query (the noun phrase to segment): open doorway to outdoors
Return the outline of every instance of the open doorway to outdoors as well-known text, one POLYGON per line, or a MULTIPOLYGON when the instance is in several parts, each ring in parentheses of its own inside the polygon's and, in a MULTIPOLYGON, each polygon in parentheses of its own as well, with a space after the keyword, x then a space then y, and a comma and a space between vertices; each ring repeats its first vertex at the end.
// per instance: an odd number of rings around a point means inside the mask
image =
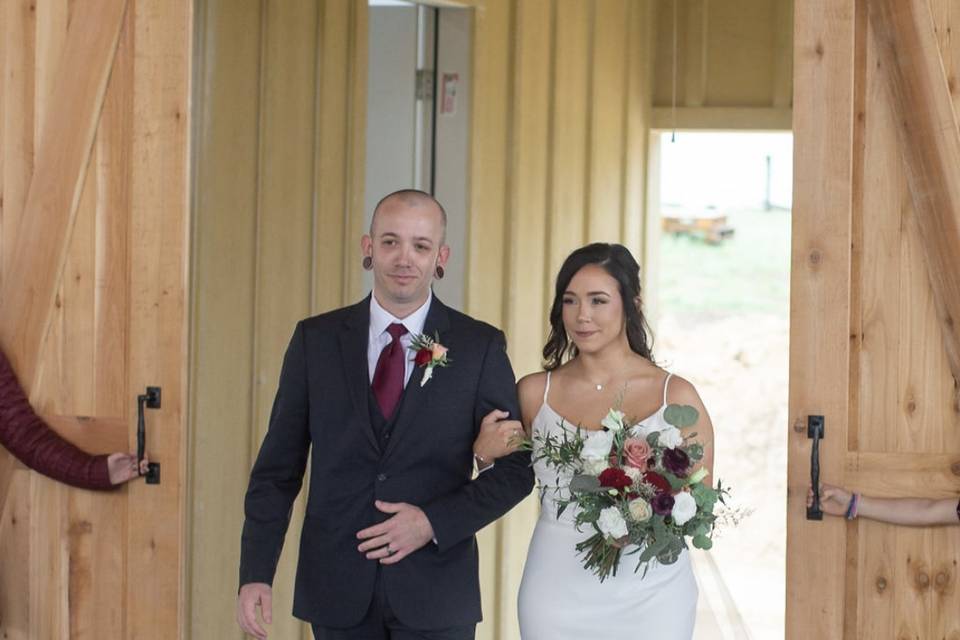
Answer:
POLYGON ((792 133, 664 133, 654 132, 654 167, 659 167, 659 247, 648 247, 657 262, 650 284, 655 320, 655 355, 662 366, 687 378, 696 386, 715 425, 716 477, 732 490, 731 506, 749 511, 735 527, 721 527, 712 551, 693 553, 700 589, 696 640, 782 639, 784 615, 787 452, 787 424, 790 246, 792 189, 792 133))

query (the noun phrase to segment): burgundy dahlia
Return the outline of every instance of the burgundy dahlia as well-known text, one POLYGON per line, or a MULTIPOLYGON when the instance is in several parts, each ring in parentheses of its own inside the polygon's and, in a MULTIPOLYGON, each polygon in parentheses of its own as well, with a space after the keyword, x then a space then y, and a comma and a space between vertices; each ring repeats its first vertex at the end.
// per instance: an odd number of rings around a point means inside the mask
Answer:
POLYGON ((652 500, 651 505, 655 513, 662 516, 666 516, 671 514, 675 501, 673 496, 666 492, 660 492, 652 500))
POLYGON ((632 480, 623 469, 611 467, 604 470, 598 477, 602 487, 613 488, 617 490, 622 490, 632 485, 632 480))
POLYGON ((663 467, 678 477, 685 477, 689 474, 690 460, 688 454, 681 449, 677 448, 665 449, 662 456, 662 461, 663 467))
POLYGON ((671 493, 672 489, 670 483, 661 475, 652 471, 648 471, 643 474, 643 481, 653 486, 661 492, 671 493))

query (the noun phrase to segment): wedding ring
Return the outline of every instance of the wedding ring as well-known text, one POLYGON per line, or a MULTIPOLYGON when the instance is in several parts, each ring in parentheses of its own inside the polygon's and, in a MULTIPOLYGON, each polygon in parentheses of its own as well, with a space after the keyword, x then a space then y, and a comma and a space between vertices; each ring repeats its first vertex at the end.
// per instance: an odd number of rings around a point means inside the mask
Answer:
POLYGON ((387 550, 388 556, 391 556, 395 554, 397 552, 394 550, 388 545, 387 550))

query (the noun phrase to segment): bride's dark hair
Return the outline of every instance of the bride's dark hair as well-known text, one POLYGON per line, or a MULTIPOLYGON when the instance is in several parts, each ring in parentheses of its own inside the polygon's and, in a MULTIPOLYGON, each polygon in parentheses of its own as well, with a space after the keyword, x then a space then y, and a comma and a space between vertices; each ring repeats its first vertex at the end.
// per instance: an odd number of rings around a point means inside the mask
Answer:
POLYGON ((617 281, 625 314, 626 333, 631 350, 653 362, 652 345, 652 333, 640 306, 636 302, 642 295, 639 275, 640 267, 627 248, 619 244, 593 243, 575 250, 566 258, 557 275, 554 300, 550 312, 551 331, 547 342, 543 349, 543 363, 546 370, 551 371, 557 368, 567 359, 577 356, 577 347, 568 338, 562 319, 563 297, 573 276, 585 266, 593 264, 601 267, 617 281))

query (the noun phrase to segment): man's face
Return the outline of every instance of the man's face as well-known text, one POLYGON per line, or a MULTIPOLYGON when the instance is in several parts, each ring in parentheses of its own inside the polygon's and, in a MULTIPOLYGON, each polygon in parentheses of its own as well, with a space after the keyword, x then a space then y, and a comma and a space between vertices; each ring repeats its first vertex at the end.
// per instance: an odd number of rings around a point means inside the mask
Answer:
POLYGON ((449 248, 442 243, 444 233, 442 215, 435 205, 428 202, 412 205, 399 198, 382 203, 376 214, 371 235, 364 236, 362 242, 363 255, 372 257, 375 291, 381 304, 404 305, 422 304, 427 298, 437 265, 445 265, 449 255, 449 248))

